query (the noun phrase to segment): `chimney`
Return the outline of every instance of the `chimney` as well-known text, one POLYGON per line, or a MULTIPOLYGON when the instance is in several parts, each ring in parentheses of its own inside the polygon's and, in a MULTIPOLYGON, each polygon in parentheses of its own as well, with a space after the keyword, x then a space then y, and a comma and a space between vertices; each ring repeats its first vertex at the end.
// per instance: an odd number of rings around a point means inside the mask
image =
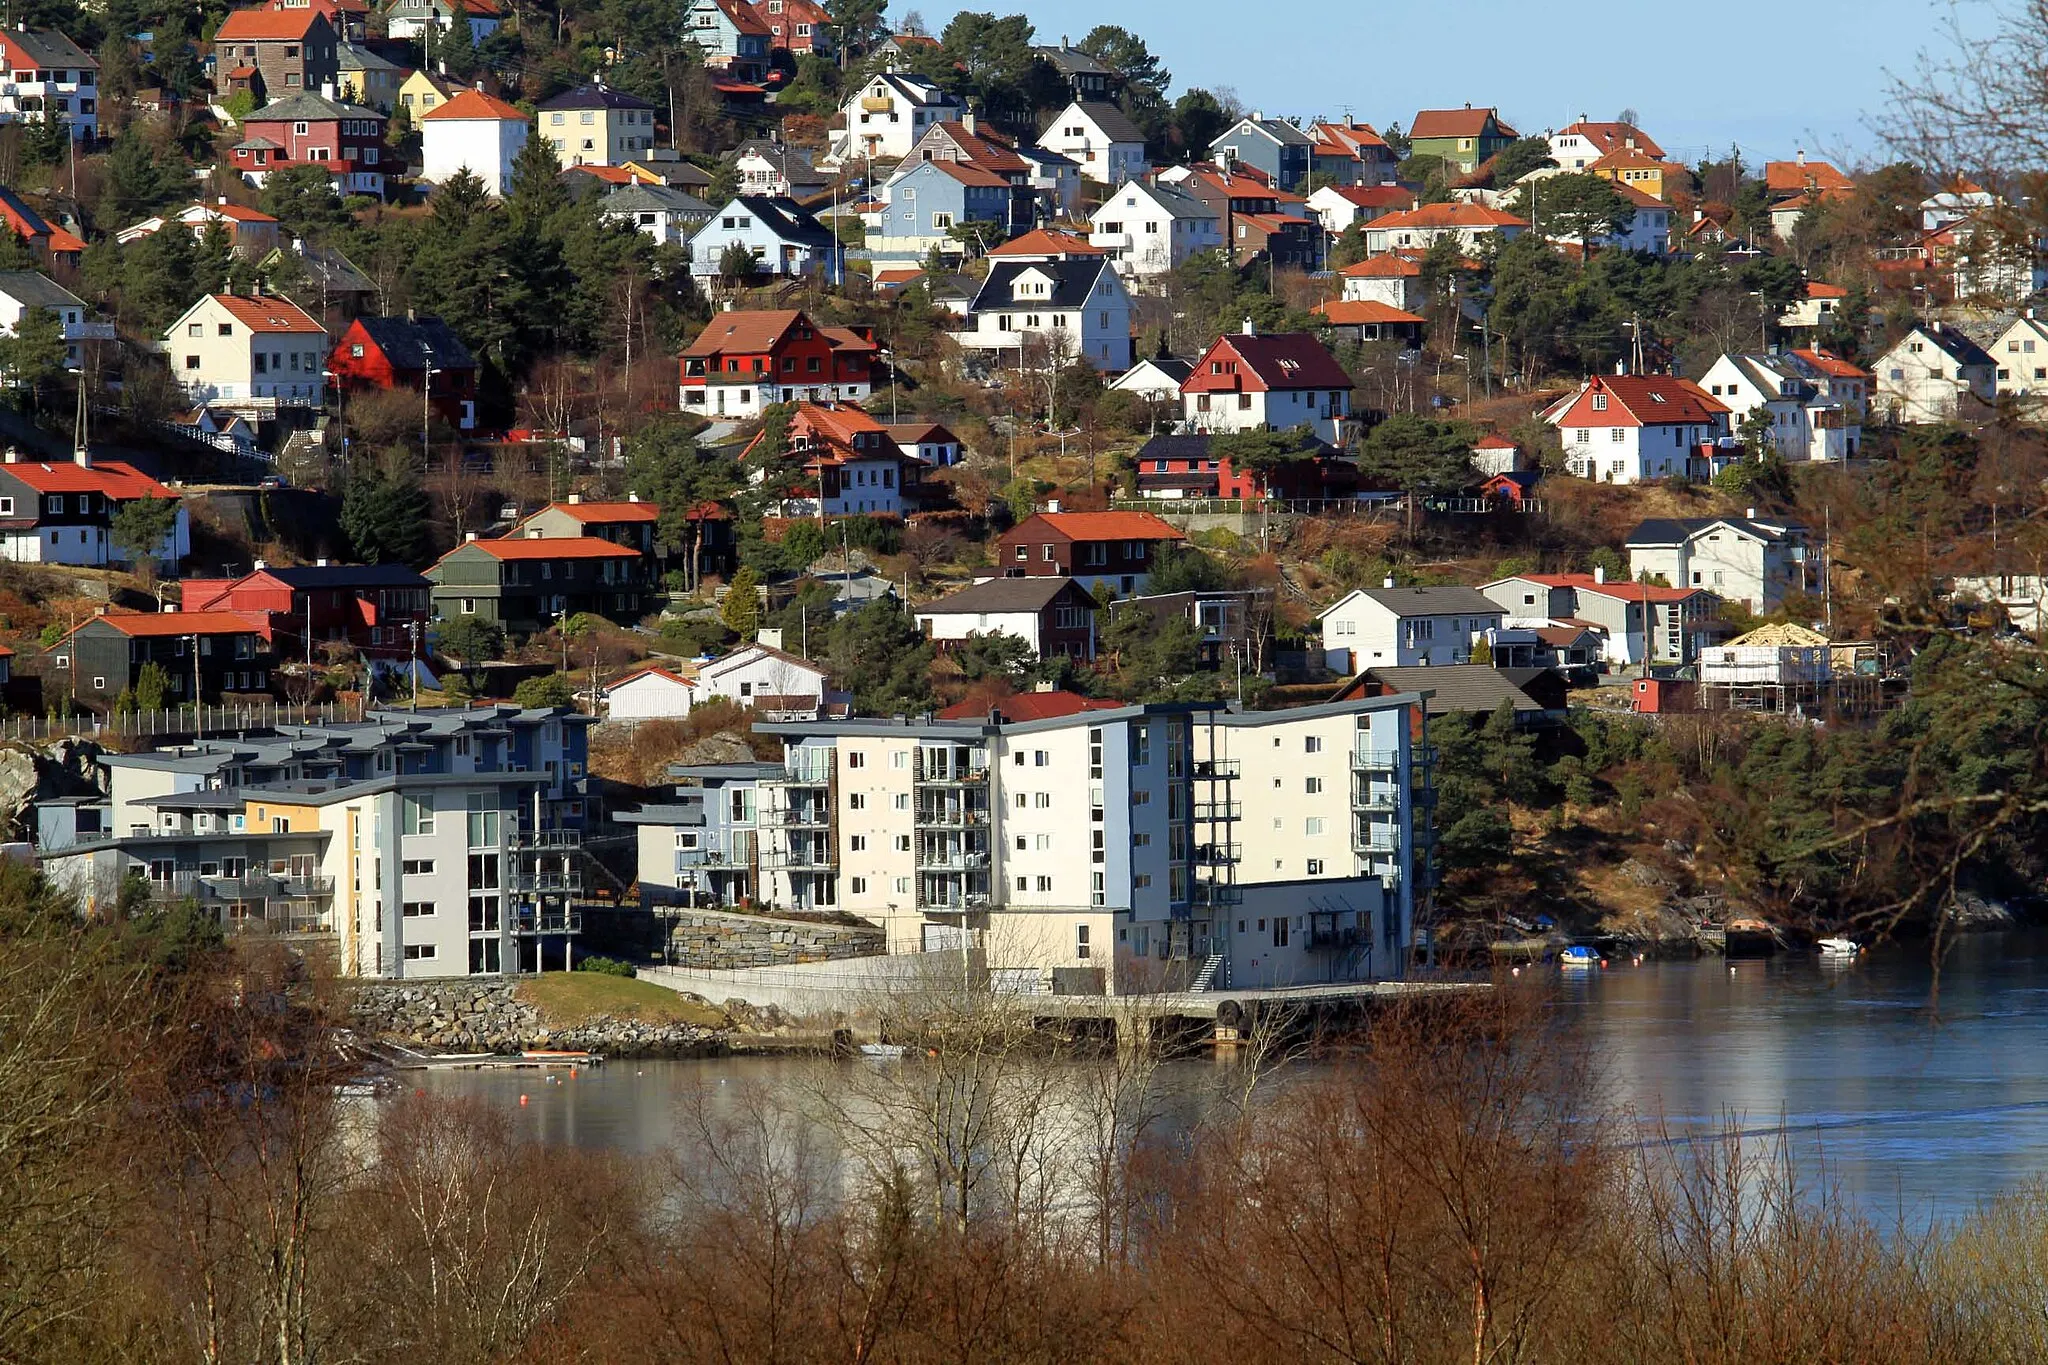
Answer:
POLYGON ((1606 572, 1604 566, 1595 564, 1593 575, 1596 584, 1604 585, 1606 582, 1606 572))
POLYGON ((1049 499, 1044 507, 1047 514, 1059 514, 1062 509, 1062 502, 1058 499, 1049 499))
POLYGON ((963 111, 960 121, 965 131, 973 135, 977 130, 977 119, 973 108, 970 104, 963 111))
POLYGON ((1795 160, 1797 166, 1804 168, 1806 160, 1804 149, 1801 148, 1796 151, 1795 160))
POLYGON ((1626 375, 1629 373, 1627 360, 1623 358, 1616 361, 1614 373, 1617 375, 1626 375))
POLYGON ((336 88, 334 82, 322 82, 320 89, 322 98, 331 101, 336 98, 336 88))
POLYGON ((567 501, 569 505, 578 505, 582 502, 580 494, 572 493, 568 495, 567 501))
POLYGON ((1263 110, 1252 110, 1249 116, 1250 120, 1255 123, 1260 123, 1264 121, 1263 110))
POLYGON ((107 604, 98 604, 95 608, 95 616, 105 616, 109 610, 107 604))
POLYGON ((5 464, 18 464, 20 460, 20 450, 15 446, 11 444, 5 448, 4 459, 5 464))
POLYGON ((638 503, 640 500, 636 492, 629 491, 628 496, 628 503, 638 503))
POLYGON ((478 538, 477 532, 465 532, 465 543, 475 542, 478 538))
POLYGON ((1061 38, 1061 48, 1062 52, 1071 50, 1069 35, 1063 34, 1061 38))
POLYGON ((1391 574, 1383 577, 1382 587, 1385 589, 1393 589, 1396 585, 1395 579, 1391 574))
POLYGON ((1241 328, 1242 334, 1248 336, 1256 335, 1256 331, 1254 323, 1250 316, 1246 315, 1243 320, 1241 328))
POLYGON ((316 561, 316 567, 330 567, 330 561, 326 558, 318 558, 316 561))
POLYGON ((1049 680, 1040 680, 1034 684, 1033 691, 1041 693, 1050 693, 1058 690, 1057 682, 1049 680))
POLYGON ((269 567, 266 560, 258 559, 253 562, 252 572, 260 572, 265 570, 269 567))
POLYGON ((1746 508, 1745 517, 1750 520, 1754 520, 1757 516, 1757 510, 1754 506, 1746 508))
POLYGON ((92 457, 89 449, 81 444, 74 452, 74 462, 80 466, 88 469, 92 468, 92 457))
POLYGON ((221 195, 217 197, 217 206, 224 207, 227 205, 228 201, 226 195, 221 195))

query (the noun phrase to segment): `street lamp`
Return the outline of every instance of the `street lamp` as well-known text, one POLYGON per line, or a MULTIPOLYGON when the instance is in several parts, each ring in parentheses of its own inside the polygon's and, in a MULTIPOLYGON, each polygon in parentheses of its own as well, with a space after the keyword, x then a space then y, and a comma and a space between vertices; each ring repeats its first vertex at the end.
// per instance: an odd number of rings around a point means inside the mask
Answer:
POLYGON ((425 359, 422 394, 422 448, 423 460, 422 471, 427 473, 431 460, 430 447, 431 381, 436 371, 433 363, 435 355, 430 344, 422 342, 421 349, 425 359))

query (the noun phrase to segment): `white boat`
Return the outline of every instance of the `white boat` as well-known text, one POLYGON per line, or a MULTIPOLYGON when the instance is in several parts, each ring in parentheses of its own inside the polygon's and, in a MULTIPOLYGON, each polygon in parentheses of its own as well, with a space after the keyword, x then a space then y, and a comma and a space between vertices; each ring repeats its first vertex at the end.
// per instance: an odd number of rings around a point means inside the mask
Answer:
POLYGON ((859 1046, 858 1051, 861 1056, 869 1058, 882 1059, 900 1058, 906 1055, 907 1049, 902 1045, 882 1043, 868 1043, 859 1046))
POLYGON ((1564 949, 1558 958, 1560 966, 1567 969, 1590 969, 1600 967, 1600 958, 1598 952, 1590 946, 1574 945, 1564 949))
POLYGON ((1839 937, 1831 937, 1818 940, 1816 947, 1823 958, 1843 959, 1856 957, 1862 951, 1861 946, 1851 939, 1839 937))

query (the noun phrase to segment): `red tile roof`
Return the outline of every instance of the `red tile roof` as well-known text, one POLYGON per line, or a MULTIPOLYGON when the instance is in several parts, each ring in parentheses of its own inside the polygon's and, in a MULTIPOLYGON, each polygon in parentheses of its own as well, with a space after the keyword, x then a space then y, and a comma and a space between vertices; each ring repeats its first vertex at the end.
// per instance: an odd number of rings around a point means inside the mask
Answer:
POLYGON ((600 538, 587 537, 540 538, 509 537, 467 542, 450 551, 451 555, 466 549, 478 549, 499 560, 523 560, 639 558, 640 552, 600 538))
POLYGON ((1392 213, 1375 220, 1369 226, 1370 230, 1409 228, 1427 229, 1529 227, 1529 222, 1510 213, 1473 203, 1456 202, 1425 205, 1410 211, 1392 213))
POLYGON ((256 334, 290 334, 325 333, 319 322, 290 300, 276 295, 266 295, 259 297, 218 294, 209 297, 256 334))
POLYGON ((95 492, 117 501, 145 498, 176 499, 178 493, 126 463, 111 461, 97 461, 89 467, 73 463, 20 462, 0 465, 0 471, 43 493, 95 492))
POLYGON ((1316 306, 1314 311, 1328 319, 1332 325, 1343 326, 1372 325, 1423 325, 1426 319, 1376 300, 1340 300, 1327 301, 1316 306))
POLYGON ((104 623, 131 637, 157 637, 259 632, 266 623, 256 614, 223 611, 167 612, 132 612, 111 611, 81 624, 80 629, 95 622, 104 623))
POLYGON ((1140 540, 1149 541, 1184 540, 1184 534, 1154 514, 1139 512, 1106 512, 1038 513, 1024 524, 1036 522, 1071 540, 1080 541, 1140 540))
POLYGON ((530 122, 529 117, 515 106, 504 100, 475 89, 465 89, 434 109, 421 115, 422 121, 452 120, 489 120, 525 124, 530 122))
POLYGON ((993 134, 969 130, 961 122, 950 121, 932 126, 944 132, 956 145, 967 160, 983 169, 1005 174, 1026 172, 1031 168, 1007 143, 993 134))
POLYGON ((1498 118, 1493 108, 1468 108, 1441 110, 1426 110, 1418 112, 1407 134, 1410 139, 1475 138, 1484 135, 1487 120, 1492 118, 1500 135, 1512 138, 1518 134, 1498 118))
POLYGON ((1189 391, 1201 391, 1213 358, 1222 350, 1234 355, 1266 390, 1334 389, 1348 391, 1353 385, 1349 375, 1315 336, 1305 333, 1279 333, 1261 334, 1224 333, 1198 361, 1185 387, 1189 391))
POLYGON ((1502 449, 1513 450, 1518 448, 1515 442, 1495 433, 1489 433, 1479 438, 1475 443, 1474 449, 1502 449))
POLYGON ((1591 574, 1569 573, 1565 574, 1523 574, 1516 577, 1548 587, 1563 587, 1630 602, 1675 603, 1706 594, 1704 589, 1676 588, 1630 581, 1600 582, 1591 574))
POLYGON ((964 701, 944 709, 938 713, 940 719, 955 720, 980 718, 992 709, 1000 712, 1006 722, 1029 722, 1064 717, 1090 711, 1116 709, 1124 704, 1117 701, 1091 698, 1063 690, 1054 691, 1021 693, 988 703, 964 701))
POLYGON ((216 31, 215 42, 286 41, 304 38, 316 20, 324 19, 316 10, 306 9, 245 9, 229 11, 216 31))
POLYGON ((1822 191, 1846 191, 1855 189, 1855 182, 1828 162, 1808 160, 1769 162, 1765 168, 1766 189, 1773 195, 1800 193, 1810 188, 1822 191))
POLYGON ((1557 410, 1560 414, 1574 414, 1567 423, 1562 415, 1558 419, 1560 425, 1588 426, 1713 424, 1730 410, 1690 380, 1660 375, 1607 375, 1593 377, 1584 388, 1557 410), (1605 393, 1612 401, 1608 411, 1596 414, 1581 408, 1591 395, 1605 393))
POLYGON ((1419 277, 1421 270, 1420 261, 1413 257, 1397 253, 1388 253, 1368 258, 1339 270, 1339 276, 1353 278, 1400 278, 1419 277))
POLYGON ((1841 299, 1847 296, 1847 288, 1819 282, 1810 281, 1805 284, 1805 297, 1809 299, 1841 299))
POLYGON ((1868 379, 1872 377, 1870 372, 1821 348, 1794 349, 1794 354, 1830 377, 1868 379))
MULTIPOLYGON (((773 348, 804 314, 799 310, 733 310, 717 313, 682 354, 687 357, 708 357, 733 352, 748 354, 766 353, 773 348)), ((875 349, 874 344, 843 328, 817 326, 817 331, 831 342, 836 350, 875 349)))
POLYGON ((1417 205, 1417 195, 1400 185, 1333 185, 1324 187, 1358 208, 1382 209, 1410 209, 1417 205))
POLYGON ((1559 136, 1574 134, 1582 135, 1609 154, 1626 149, 1631 138, 1635 148, 1647 154, 1650 158, 1661 161, 1666 155, 1662 148, 1638 128, 1628 123, 1615 121, 1606 122, 1581 120, 1559 131, 1559 136))
MULTIPOLYGON (((561 512, 574 520, 585 523, 656 522, 659 517, 659 506, 653 503, 642 501, 608 501, 604 502, 552 502, 540 510, 561 512)), ((522 524, 541 514, 538 512, 522 520, 522 524)))
POLYGON ((971 163, 939 159, 929 163, 937 171, 947 175, 965 185, 986 188, 1007 188, 1011 183, 1002 176, 971 163))
POLYGON ((1094 246, 1084 237, 1058 230, 1040 228, 1032 230, 1013 240, 990 249, 985 255, 997 259, 1030 256, 1102 256, 1108 254, 1104 249, 1094 246))

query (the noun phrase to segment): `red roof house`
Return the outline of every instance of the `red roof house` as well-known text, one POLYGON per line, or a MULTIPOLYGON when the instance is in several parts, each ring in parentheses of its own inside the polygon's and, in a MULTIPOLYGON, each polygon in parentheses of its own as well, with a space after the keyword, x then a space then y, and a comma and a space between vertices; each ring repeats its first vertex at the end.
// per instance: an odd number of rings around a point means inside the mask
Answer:
POLYGON ((1341 446, 1348 415, 1352 379, 1319 340, 1307 333, 1255 333, 1248 322, 1244 332, 1222 334, 1201 356, 1182 385, 1183 415, 1192 430, 1214 433, 1259 430, 1286 431, 1305 424, 1319 439, 1341 446))
POLYGON ((716 314, 680 356, 679 407, 702 416, 741 419, 758 416, 763 408, 779 402, 857 400, 872 391, 879 352, 871 337, 851 329, 819 325, 800 310, 731 310, 716 314))
POLYGON ((1689 380, 1659 375, 1595 376, 1543 414, 1545 421, 1559 430, 1570 472, 1583 477, 1620 484, 1667 477, 1701 477, 1709 466, 1707 449, 1728 435, 1729 408, 1689 380))

